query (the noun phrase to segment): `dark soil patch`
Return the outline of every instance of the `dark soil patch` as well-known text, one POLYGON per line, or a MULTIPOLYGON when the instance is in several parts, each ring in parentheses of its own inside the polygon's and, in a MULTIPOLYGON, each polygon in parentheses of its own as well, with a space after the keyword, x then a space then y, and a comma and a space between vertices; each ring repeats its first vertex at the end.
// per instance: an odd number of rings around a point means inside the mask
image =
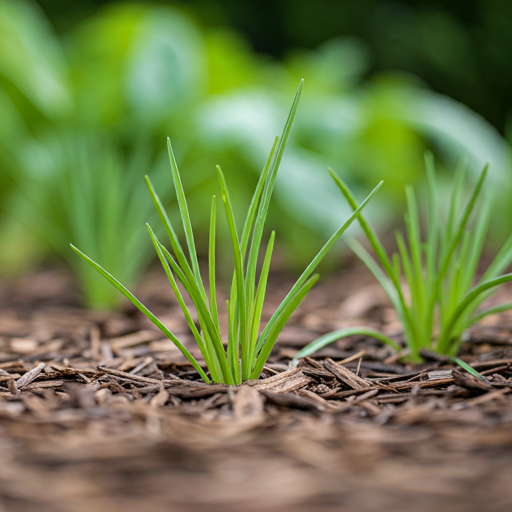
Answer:
MULTIPOLYGON (((395 315, 366 270, 356 267, 317 286, 283 333, 262 378, 239 387, 203 384, 177 351, 143 316, 129 308, 123 313, 110 314, 81 311, 67 277, 52 271, 40 272, 26 281, 0 285, 0 510, 12 512, 159 511, 257 512, 405 511, 498 512, 512 511, 512 313, 492 317, 471 331, 461 357, 487 376, 488 385, 448 363, 429 356, 422 365, 404 365, 391 350, 372 340, 353 337, 336 343, 290 370, 287 364, 299 348, 319 335, 338 328, 356 325, 373 326, 400 340, 400 328, 395 315)), ((193 341, 161 274, 149 276, 139 293, 183 341, 193 341)), ((270 312, 291 284, 279 276, 268 300, 270 312)), ((501 290, 499 300, 512 296, 511 288, 501 290)))

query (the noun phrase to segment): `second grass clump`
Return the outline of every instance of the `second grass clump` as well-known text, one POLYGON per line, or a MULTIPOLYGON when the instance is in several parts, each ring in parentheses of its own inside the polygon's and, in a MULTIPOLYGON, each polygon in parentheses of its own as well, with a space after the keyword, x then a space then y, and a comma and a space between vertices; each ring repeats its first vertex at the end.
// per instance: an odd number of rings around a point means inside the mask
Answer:
POLYGON ((166 335, 192 364, 204 381, 231 384, 239 384, 245 380, 258 378, 283 327, 319 277, 312 273, 328 251, 359 214, 379 188, 380 183, 338 230, 334 233, 299 278, 260 333, 260 324, 274 240, 274 232, 270 235, 261 270, 257 280, 257 262, 270 200, 279 166, 295 114, 302 88, 301 82, 281 137, 277 137, 255 190, 241 235, 237 231, 229 193, 222 171, 217 167, 222 199, 228 223, 234 259, 234 271, 229 299, 225 305, 217 304, 215 276, 216 198, 212 198, 209 243, 208 288, 204 283, 200 272, 188 207, 181 181, 170 143, 168 144, 172 172, 186 243, 186 249, 182 246, 148 176, 146 182, 155 206, 169 238, 172 253, 159 241, 151 228, 147 225, 150 236, 163 267, 207 367, 207 372, 171 331, 113 276, 74 246, 72 248, 120 291, 166 335), (227 340, 222 340, 219 319, 220 307, 227 307, 229 322, 229 332, 227 340), (199 322, 199 329, 195 324, 178 287, 179 281, 194 304, 199 322))
MULTIPOLYGON (((396 233, 397 251, 390 258, 376 234, 362 214, 358 220, 374 252, 375 258, 357 241, 351 241, 352 248, 381 284, 398 315, 404 331, 404 339, 412 361, 421 361, 421 351, 427 349, 449 357, 472 373, 477 373, 456 357, 466 329, 488 315, 512 308, 511 302, 479 311, 480 306, 501 284, 512 280, 512 273, 502 274, 512 264, 512 234, 481 277, 477 277, 477 270, 490 222, 491 201, 489 196, 482 197, 482 189, 487 172, 487 167, 480 173, 464 208, 465 171, 462 165, 455 174, 447 210, 439 197, 432 156, 426 158, 428 182, 428 217, 423 236, 421 235, 419 210, 414 189, 410 186, 406 187, 407 209, 405 216, 405 236, 400 232, 396 233), (441 213, 445 208, 446 216, 441 213)), ((361 326, 332 332, 317 339, 300 351, 295 359, 309 355, 330 343, 347 335, 359 334, 372 336, 400 350, 396 342, 379 332, 361 326)), ((357 207, 353 194, 342 180, 331 171, 332 176, 352 209, 357 207)))

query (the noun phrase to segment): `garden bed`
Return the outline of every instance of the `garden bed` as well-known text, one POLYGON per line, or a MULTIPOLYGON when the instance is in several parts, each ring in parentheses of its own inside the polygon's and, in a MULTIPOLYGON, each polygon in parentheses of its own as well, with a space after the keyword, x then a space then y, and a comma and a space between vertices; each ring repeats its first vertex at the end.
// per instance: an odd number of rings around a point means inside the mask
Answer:
MULTIPOLYGON (((315 287, 285 328, 260 380, 237 387, 204 384, 176 348, 142 315, 128 305, 121 314, 82 311, 68 276, 49 269, 17 282, 0 284, 0 510, 12 512, 139 511, 292 511, 296 512, 365 511, 507 511, 512 509, 512 312, 490 317, 471 330, 460 356, 486 377, 485 383, 430 353, 421 365, 404 365, 391 349, 372 339, 353 337, 338 341, 291 369, 287 365, 299 349, 318 336, 335 329, 359 325, 374 327, 399 340, 400 326, 382 291, 365 268, 355 266, 315 287)), ((199 358, 186 323, 159 272, 149 275, 138 295, 199 358)), ((266 306, 271 313, 293 283, 284 275, 274 275, 266 306)), ((496 293, 496 303, 512 296, 510 285, 496 293)))

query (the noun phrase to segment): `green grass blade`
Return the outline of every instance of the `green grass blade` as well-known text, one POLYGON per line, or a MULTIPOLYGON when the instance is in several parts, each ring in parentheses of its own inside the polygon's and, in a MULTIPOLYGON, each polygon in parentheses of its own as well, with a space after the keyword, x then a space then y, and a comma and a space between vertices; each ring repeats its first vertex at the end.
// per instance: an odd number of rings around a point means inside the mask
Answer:
MULTIPOLYGON (((363 215, 359 215, 358 220, 360 225, 371 244, 380 262, 388 276, 393 275, 393 266, 391 261, 388 257, 386 252, 377 234, 371 227, 363 215)), ((329 173, 339 188, 352 209, 355 211, 358 207, 356 200, 349 188, 333 170, 329 168, 329 173)))
POLYGON ((496 256, 491 264, 482 276, 481 281, 482 282, 497 276, 507 268, 512 262, 512 234, 510 236, 500 250, 496 256))
POLYGON ((353 213, 345 223, 333 234, 299 278, 288 294, 285 298, 269 321, 258 341, 257 350, 259 351, 265 342, 267 336, 274 323, 284 309, 288 306, 288 302, 291 301, 298 291, 320 263, 330 249, 366 206, 382 185, 383 182, 380 182, 353 213))
POLYGON ((98 264, 74 246, 72 244, 71 247, 80 257, 94 268, 114 286, 151 321, 172 341, 198 372, 205 382, 209 383, 211 382, 195 359, 190 353, 163 323, 152 313, 127 289, 109 273, 98 264))
MULTIPOLYGON (((442 284, 451 263, 455 251, 460 242, 467 224, 470 216, 474 210, 475 204, 480 194, 488 169, 488 165, 486 165, 480 175, 465 208, 462 216, 452 237, 446 243, 446 247, 443 252, 439 266, 436 278, 434 282, 433 291, 430 298, 430 302, 428 306, 430 310, 434 309, 435 301, 442 295, 442 284)), ((457 197, 458 193, 454 185, 454 193, 457 197)), ((443 345, 450 342, 443 340, 443 345)), ((458 187, 462 187, 461 183, 458 187)))
POLYGON ((455 363, 461 367, 469 373, 478 379, 486 383, 487 384, 491 385, 491 384, 488 379, 487 379, 477 371, 468 364, 456 357, 450 357, 450 360, 455 363))
POLYGON ((219 377, 212 368, 214 368, 213 361, 216 354, 212 354, 207 344, 205 344, 192 318, 179 289, 168 262, 161 248, 161 244, 150 226, 146 224, 150 236, 163 268, 184 315, 206 363, 211 372, 213 380, 218 383, 219 377))
POLYGON ((405 188, 408 208, 408 214, 406 217, 406 225, 412 264, 413 287, 411 289, 415 296, 415 300, 417 305, 418 317, 420 317, 425 308, 426 297, 424 280, 427 277, 423 275, 422 266, 422 248, 420 232, 418 208, 416 199, 413 188, 409 186, 405 188))
POLYGON ((401 347, 398 344, 388 337, 377 331, 363 327, 352 327, 334 331, 324 335, 316 339, 300 350, 291 362, 297 361, 301 358, 311 355, 322 348, 342 338, 353 335, 362 335, 375 338, 392 347, 397 351, 401 351, 401 347))
MULTIPOLYGON (((255 298, 252 315, 252 322, 250 342, 251 342, 250 352, 251 356, 251 364, 248 368, 249 372, 254 364, 257 355, 256 350, 256 345, 258 337, 258 333, 266 290, 267 283, 275 237, 275 232, 273 231, 269 240, 260 276, 258 287, 255 298)), ((243 378, 249 378, 249 374, 248 376, 243 378)))
POLYGON ((226 300, 226 303, 228 315, 228 365, 232 372, 236 384, 239 384, 240 377, 238 341, 237 339, 238 335, 238 327, 237 312, 232 305, 236 300, 236 292, 233 296, 233 302, 226 300))
MULTIPOLYGON (((247 327, 247 309, 245 293, 242 255, 235 223, 234 215, 227 186, 221 168, 217 165, 217 171, 222 193, 222 198, 225 208, 233 250, 235 269, 235 283, 237 291, 237 301, 231 303, 231 307, 234 307, 237 312, 239 334, 236 338, 236 344, 240 346, 242 358, 242 366, 249 363, 250 358, 248 352, 249 348, 247 327)), ((238 361, 235 361, 236 368, 238 368, 238 361)), ((235 352, 238 353, 238 346, 235 352)))
POLYGON ((277 173, 296 113, 303 86, 303 80, 301 80, 298 88, 284 128, 281 136, 278 141, 277 149, 270 165, 265 184, 259 204, 253 231, 247 266, 247 281, 250 287, 248 295, 252 301, 253 294, 253 284, 255 280, 257 261, 265 223, 277 173))
POLYGON ((270 330, 263 346, 258 356, 252 372, 251 373, 251 378, 254 379, 258 378, 262 370, 281 331, 288 320, 312 287, 317 281, 319 277, 317 273, 306 281, 302 287, 297 292, 294 297, 290 300, 282 311, 270 330))
POLYGON ((465 162, 461 160, 459 163, 455 172, 449 204, 449 212, 445 232, 445 246, 449 246, 449 242, 452 238, 456 223, 456 214, 460 209, 460 205, 462 201, 462 193, 464 189, 464 183, 466 171, 465 166, 466 168, 465 162))
POLYGON ((160 219, 165 229, 177 260, 187 280, 195 280, 193 274, 175 231, 157 194, 149 177, 146 174, 145 181, 151 197, 160 219))
MULTIPOLYGON (((396 291, 400 305, 396 312, 402 315, 404 328, 409 335, 415 337, 416 327, 414 324, 407 306, 400 281, 400 276, 395 274, 395 270, 393 265, 377 235, 371 227, 363 215, 359 215, 358 220, 360 225, 371 244, 385 272, 392 281, 396 291)), ((329 168, 329 172, 347 201, 354 211, 357 207, 357 203, 352 193, 346 184, 329 168)), ((392 294, 387 293, 393 303, 392 294)))
POLYGON ((479 313, 474 315, 470 318, 470 322, 468 326, 473 325, 479 321, 487 316, 500 313, 508 310, 512 309, 512 301, 506 303, 495 306, 484 310, 479 313))
POLYGON ((196 251, 195 244, 191 222, 185 195, 177 165, 169 138, 167 138, 167 143, 173 179, 177 196, 179 208, 190 257, 193 273, 198 287, 206 299, 206 294, 202 282, 196 251))
POLYGON ((403 236, 401 232, 396 232, 395 237, 404 274, 411 293, 411 300, 414 305, 418 304, 417 295, 417 291, 415 277, 413 271, 413 266, 407 248, 406 243, 403 236))
POLYGON ((455 309, 446 323, 441 332, 437 342, 437 351, 442 354, 447 353, 451 339, 452 332, 453 328, 465 310, 473 304, 476 299, 489 289, 509 281, 512 281, 512 273, 509 273, 482 283, 471 290, 463 299, 455 309))
POLYGON ((355 239, 350 239, 347 244, 357 256, 361 259, 381 285, 393 305, 398 312, 401 310, 402 306, 399 300, 398 294, 395 285, 379 266, 376 261, 368 251, 355 239))
POLYGON ((210 219, 209 242, 209 256, 208 260, 209 266, 209 303, 211 315, 218 330, 220 331, 219 322, 216 294, 215 258, 216 232, 216 196, 213 196, 212 201, 210 219))
POLYGON ((418 328, 409 327, 409 322, 412 321, 412 325, 419 326, 424 322, 423 314, 424 310, 424 305, 421 298, 422 291, 418 289, 417 280, 412 263, 402 234, 397 231, 396 236, 397 244, 405 277, 409 287, 411 306, 403 305, 400 299, 400 295, 404 295, 402 291, 397 296, 397 302, 399 309, 395 308, 403 322, 408 340, 415 355, 422 346, 429 346, 428 340, 423 339, 420 333, 422 330, 418 328))
POLYGON ((474 209, 477 200, 480 194, 488 169, 488 165, 486 165, 483 170, 472 192, 468 202, 465 208, 462 216, 444 255, 443 255, 436 280, 439 286, 440 283, 444 277, 450 263, 452 256, 462 237, 470 216, 474 209))
POLYGON ((482 252, 485 240, 485 238, 489 228, 491 213, 491 200, 486 200, 479 211, 476 226, 471 240, 468 257, 460 260, 464 261, 463 272, 461 283, 461 288, 464 293, 470 288, 474 279, 482 252))
POLYGON ((436 270, 435 268, 436 256, 438 247, 439 227, 438 215, 439 203, 434 161, 432 153, 428 152, 425 157, 428 185, 428 234, 426 252, 427 281, 426 288, 431 290, 435 277, 436 270))
POLYGON ((258 181, 256 189, 251 201, 242 234, 241 245, 242 257, 245 259, 250 239, 253 234, 258 209, 271 164, 274 159, 276 153, 279 137, 276 137, 273 144, 271 151, 258 181))
POLYGON ((160 247, 165 257, 178 278, 185 288, 196 308, 201 326, 205 337, 208 336, 211 341, 221 368, 223 377, 225 383, 233 384, 234 382, 229 370, 225 351, 222 343, 219 329, 216 326, 209 310, 207 302, 200 291, 194 279, 188 280, 167 249, 160 242, 160 247))

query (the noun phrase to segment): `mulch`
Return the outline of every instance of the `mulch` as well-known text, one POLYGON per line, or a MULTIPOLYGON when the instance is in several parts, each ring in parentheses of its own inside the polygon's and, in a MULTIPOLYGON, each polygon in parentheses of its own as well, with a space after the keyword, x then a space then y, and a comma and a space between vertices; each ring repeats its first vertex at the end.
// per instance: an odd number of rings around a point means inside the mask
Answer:
MULTIPOLYGON (((289 361, 301 347, 319 335, 339 328, 361 325, 377 328, 400 341, 400 326, 384 295, 365 269, 357 266, 318 284, 285 329, 261 377, 238 387, 203 383, 175 347, 138 312, 127 305, 118 313, 101 313, 81 310, 70 278, 60 270, 46 269, 18 281, 0 283, 0 512, 81 512, 190 511, 399 512, 406 511, 497 512, 512 511, 512 312, 490 317, 470 331, 460 356, 488 379, 484 383, 432 353, 424 353, 424 364, 404 364, 400 356, 374 340, 356 336, 339 341, 290 369, 289 361)), ((138 290, 141 297, 197 356, 189 330, 159 271, 149 274, 138 290)), ((268 317, 292 283, 286 275, 275 274, 264 314, 268 317)), ((511 287, 498 291, 496 302, 512 296, 511 287)))

